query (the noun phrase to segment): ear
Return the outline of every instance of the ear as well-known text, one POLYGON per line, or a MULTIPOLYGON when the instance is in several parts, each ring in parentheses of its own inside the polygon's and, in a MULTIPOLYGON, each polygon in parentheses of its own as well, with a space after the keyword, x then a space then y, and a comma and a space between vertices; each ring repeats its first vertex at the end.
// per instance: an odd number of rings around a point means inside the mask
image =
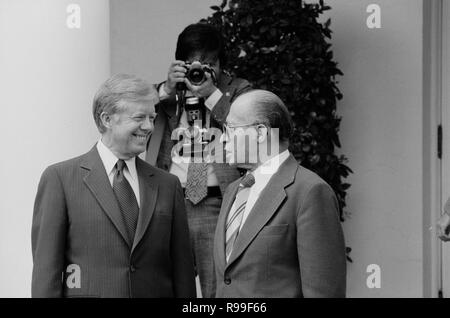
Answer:
POLYGON ((258 143, 262 143, 267 140, 269 129, 264 125, 261 124, 256 127, 258 135, 257 139, 258 143))
POLYGON ((108 128, 112 128, 111 127, 112 116, 109 114, 105 112, 102 112, 100 115, 100 119, 104 127, 108 128))

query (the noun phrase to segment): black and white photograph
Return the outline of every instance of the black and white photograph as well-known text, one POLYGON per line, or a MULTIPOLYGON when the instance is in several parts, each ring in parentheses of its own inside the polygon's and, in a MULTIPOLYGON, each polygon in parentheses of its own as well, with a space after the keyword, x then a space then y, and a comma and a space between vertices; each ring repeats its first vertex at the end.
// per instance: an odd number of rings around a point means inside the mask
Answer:
POLYGON ((178 298, 173 313, 274 313, 273 299, 333 298, 450 298, 450 0, 0 0, 0 101, 1 105, 0 224, 0 298, 178 298))

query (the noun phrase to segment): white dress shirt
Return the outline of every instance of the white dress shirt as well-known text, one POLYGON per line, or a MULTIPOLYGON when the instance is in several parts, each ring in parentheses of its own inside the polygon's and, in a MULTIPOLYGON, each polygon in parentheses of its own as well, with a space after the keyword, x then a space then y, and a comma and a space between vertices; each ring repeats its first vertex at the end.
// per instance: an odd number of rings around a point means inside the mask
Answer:
MULTIPOLYGON (((188 166, 189 164, 182 160, 172 160, 172 164, 169 172, 179 178, 182 187, 186 186, 188 166)), ((208 97, 205 101, 205 106, 207 107, 206 116, 206 127, 209 127, 210 119, 210 113, 219 100, 223 94, 218 88, 216 91, 208 97)), ((213 166, 210 164, 208 164, 207 169, 207 186, 210 187, 219 185, 218 180, 214 172, 213 166)), ((185 110, 181 115, 180 122, 178 128, 188 128, 187 115, 185 110)), ((164 91, 164 85, 161 85, 159 89, 159 96, 162 101, 170 96, 164 91)))
MULTIPOLYGON (((101 139, 97 144, 97 149, 107 174, 110 183, 113 187, 113 182, 116 171, 116 164, 119 159, 115 156, 111 150, 105 146, 101 139)), ((126 166, 123 171, 125 177, 129 183, 136 197, 138 205, 140 208, 140 203, 139 182, 136 168, 135 157, 131 158, 132 159, 125 160, 126 166)))
POLYGON ((243 225, 261 193, 267 185, 272 177, 278 170, 282 164, 290 155, 289 151, 286 150, 281 153, 267 161, 260 166, 256 169, 252 173, 255 179, 255 183, 251 188, 242 219, 240 229, 241 230, 243 225))

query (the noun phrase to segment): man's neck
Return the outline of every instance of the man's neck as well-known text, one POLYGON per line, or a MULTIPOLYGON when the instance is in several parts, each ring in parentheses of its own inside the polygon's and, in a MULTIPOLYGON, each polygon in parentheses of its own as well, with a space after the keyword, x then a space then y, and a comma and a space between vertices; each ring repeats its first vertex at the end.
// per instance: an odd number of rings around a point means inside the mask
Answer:
MULTIPOLYGON (((288 146, 280 145, 278 151, 279 152, 273 153, 274 154, 264 156, 264 160, 262 162, 261 160, 261 156, 258 156, 258 163, 255 165, 254 170, 263 165, 269 161, 283 153, 284 151, 288 150, 288 146)), ((264 149, 267 149, 267 145, 266 148, 264 149)))
POLYGON ((106 135, 102 135, 101 141, 115 156, 119 159, 125 160, 125 161, 130 159, 134 157, 133 156, 127 155, 125 155, 116 150, 112 143, 110 138, 106 135))
POLYGON ((274 158, 278 156, 288 149, 287 146, 286 148, 282 148, 279 152, 274 154, 270 156, 266 156, 262 162, 260 159, 260 157, 258 157, 258 162, 253 164, 248 163, 246 164, 242 164, 238 165, 239 168, 247 170, 251 172, 253 172, 260 167, 274 158))

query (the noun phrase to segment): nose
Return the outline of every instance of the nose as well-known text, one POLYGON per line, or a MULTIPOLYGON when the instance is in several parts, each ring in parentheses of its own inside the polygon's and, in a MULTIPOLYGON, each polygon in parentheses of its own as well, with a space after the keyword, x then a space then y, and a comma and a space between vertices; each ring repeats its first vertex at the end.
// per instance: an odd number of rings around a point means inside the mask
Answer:
POLYGON ((154 126, 153 119, 152 119, 148 116, 147 116, 141 126, 141 129, 147 131, 152 131, 154 126))

